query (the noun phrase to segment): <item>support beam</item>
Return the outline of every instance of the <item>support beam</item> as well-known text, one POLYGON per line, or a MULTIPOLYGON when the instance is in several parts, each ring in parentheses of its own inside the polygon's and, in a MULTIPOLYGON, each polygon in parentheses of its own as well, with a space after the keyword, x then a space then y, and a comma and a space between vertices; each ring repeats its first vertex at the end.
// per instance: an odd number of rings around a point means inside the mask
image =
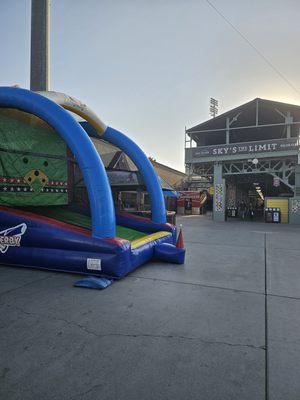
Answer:
POLYGON ((299 197, 300 195, 300 166, 298 163, 295 167, 295 190, 294 195, 299 197))
POLYGON ((34 91, 48 91, 50 88, 50 53, 49 49, 50 19, 50 0, 32 0, 31 21, 31 52, 30 89, 34 91))
POLYGON ((259 100, 257 97, 256 102, 256 126, 260 125, 259 124, 259 100))
POLYGON ((289 223, 292 224, 300 224, 300 164, 297 164, 295 168, 295 184, 294 197, 290 199, 289 200, 289 223))
POLYGON ((230 120, 227 116, 226 121, 226 144, 229 144, 230 142, 230 120))
POLYGON ((292 117, 290 111, 288 111, 286 116, 285 117, 285 122, 287 125, 287 138, 291 138, 291 125, 293 122, 293 115, 292 117))
POLYGON ((234 116, 230 121, 230 119, 228 116, 226 119, 226 144, 230 144, 230 128, 233 123, 237 121, 238 118, 242 112, 240 112, 234 116))
MULTIPOLYGON (((238 130, 260 128, 270 127, 281 126, 286 126, 286 123, 284 122, 280 123, 268 124, 259 124, 258 126, 254 125, 245 126, 231 127, 230 130, 238 130)), ((198 130, 194 130, 191 132, 187 131, 188 134, 192 133, 195 134, 200 133, 219 132, 226 131, 226 127, 224 128, 212 129, 198 130)), ((294 121, 296 122, 291 122, 291 125, 300 125, 300 121, 294 121)))

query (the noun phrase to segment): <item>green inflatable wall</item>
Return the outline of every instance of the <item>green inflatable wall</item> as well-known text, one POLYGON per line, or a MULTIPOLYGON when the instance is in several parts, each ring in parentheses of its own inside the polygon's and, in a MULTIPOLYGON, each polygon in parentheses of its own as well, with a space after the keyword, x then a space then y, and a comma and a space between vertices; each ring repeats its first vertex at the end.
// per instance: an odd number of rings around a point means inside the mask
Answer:
POLYGON ((42 205, 60 205, 68 203, 67 179, 67 148, 65 143, 55 131, 48 125, 38 118, 29 114, 16 110, 0 109, 0 204, 11 206, 42 205))

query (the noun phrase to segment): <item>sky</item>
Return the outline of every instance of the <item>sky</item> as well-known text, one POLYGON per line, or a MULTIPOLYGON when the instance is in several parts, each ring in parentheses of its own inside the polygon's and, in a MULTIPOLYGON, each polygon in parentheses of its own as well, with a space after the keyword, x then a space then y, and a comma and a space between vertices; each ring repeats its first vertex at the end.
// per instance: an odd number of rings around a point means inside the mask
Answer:
MULTIPOLYGON (((106 124, 120 130, 137 142, 149 156, 176 169, 184 170, 184 130, 210 118, 209 113, 209 98, 213 97, 219 100, 219 114, 257 97, 292 103, 300 105, 300 56, 299 49, 300 25, 300 0, 209 0, 273 65, 296 89, 296 91, 266 63, 220 16, 205 0, 51 0, 51 89, 69 94, 88 104, 106 124)), ((25 88, 30 87, 30 0, 0 0, 0 32, 1 42, 0 65, 0 86, 19 85, 25 88)))

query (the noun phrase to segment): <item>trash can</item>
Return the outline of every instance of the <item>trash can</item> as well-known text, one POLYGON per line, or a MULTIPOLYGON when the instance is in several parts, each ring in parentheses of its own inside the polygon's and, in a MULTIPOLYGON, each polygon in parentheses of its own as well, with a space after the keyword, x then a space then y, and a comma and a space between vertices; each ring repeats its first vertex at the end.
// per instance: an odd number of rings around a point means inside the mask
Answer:
POLYGON ((266 208, 265 211, 264 215, 265 219, 265 222, 270 223, 280 223, 281 221, 281 212, 280 208, 266 208))
POLYGON ((281 221, 281 210, 278 208, 273 208, 272 211, 272 222, 275 223, 280 223, 281 221))
POLYGON ((273 209, 271 208, 266 208, 264 212, 264 219, 266 223, 272 223, 273 221, 273 209))
POLYGON ((237 208, 235 207, 228 207, 227 210, 227 216, 233 218, 237 217, 237 208))

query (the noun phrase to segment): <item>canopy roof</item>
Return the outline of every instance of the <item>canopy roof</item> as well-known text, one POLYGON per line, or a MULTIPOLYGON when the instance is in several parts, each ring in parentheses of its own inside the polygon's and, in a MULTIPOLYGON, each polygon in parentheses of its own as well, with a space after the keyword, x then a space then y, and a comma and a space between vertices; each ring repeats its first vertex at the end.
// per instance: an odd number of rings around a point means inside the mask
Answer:
MULTIPOLYGON (((220 135, 225 135, 226 127, 226 120, 229 119, 231 131, 237 133, 236 139, 231 142, 239 141, 256 140, 264 139, 264 135, 269 136, 268 125, 279 125, 271 130, 275 137, 283 137, 284 131, 285 117, 289 114, 293 118, 293 122, 300 122, 300 106, 286 103, 257 98, 248 102, 193 127, 186 131, 189 136, 193 138, 198 145, 204 145, 217 144, 220 140, 220 135), (240 133, 243 133, 243 137, 241 137, 240 133), (256 131, 259 127, 259 133, 256 131)), ((296 136, 296 129, 293 129, 292 136, 296 136)))

